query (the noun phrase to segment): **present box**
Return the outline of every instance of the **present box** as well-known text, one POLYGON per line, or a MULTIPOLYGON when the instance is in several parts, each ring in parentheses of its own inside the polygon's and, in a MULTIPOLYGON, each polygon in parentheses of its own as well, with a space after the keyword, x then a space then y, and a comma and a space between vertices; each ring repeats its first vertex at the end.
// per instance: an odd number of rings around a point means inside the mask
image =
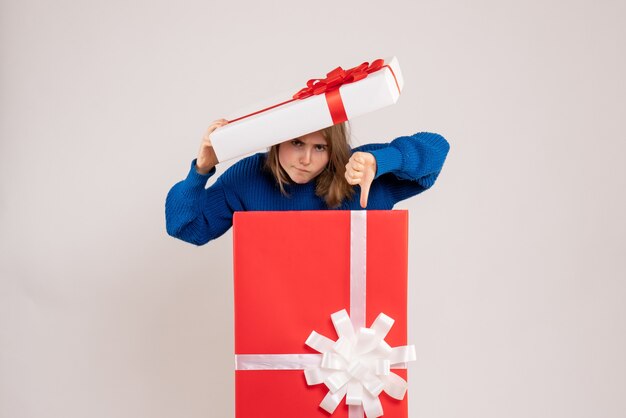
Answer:
POLYGON ((215 130, 211 135, 211 141, 219 162, 265 149, 270 146, 316 131, 390 105, 396 103, 403 86, 403 80, 397 58, 393 58, 374 60, 371 64, 367 62, 347 70, 338 67, 332 71, 323 79, 310 79, 305 85, 290 90, 287 94, 247 110, 228 119, 228 124, 215 130))
MULTIPOLYGON (((408 215, 406 211, 295 211, 291 212, 239 212, 234 214, 234 231, 235 371, 235 409, 237 418, 279 417, 324 418, 330 417, 349 418, 364 417, 363 406, 348 406, 344 398, 331 414, 321 406, 334 396, 325 384, 310 385, 310 375, 320 371, 320 361, 337 353, 322 355, 311 347, 323 335, 333 340, 337 340, 338 318, 349 312, 355 330, 373 324, 372 328, 381 329, 381 311, 396 322, 384 332, 384 340, 395 354, 406 351, 407 335, 407 279, 408 215)), ((403 392, 395 400, 384 391, 378 395, 384 416, 399 418, 408 417, 407 399, 400 386, 390 391, 403 392)), ((414 351, 401 360, 392 360, 391 371, 406 380, 406 369, 396 369, 397 362, 414 360, 414 351)), ((379 416, 374 411, 366 417, 379 416)))

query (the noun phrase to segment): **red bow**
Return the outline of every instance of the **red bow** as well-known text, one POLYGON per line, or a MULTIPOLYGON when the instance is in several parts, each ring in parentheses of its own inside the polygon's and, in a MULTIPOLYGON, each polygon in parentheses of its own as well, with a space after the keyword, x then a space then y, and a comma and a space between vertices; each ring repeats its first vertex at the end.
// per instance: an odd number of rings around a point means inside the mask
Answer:
POLYGON ((296 100, 301 100, 316 95, 325 94, 328 107, 333 123, 336 124, 344 122, 348 120, 339 89, 342 85, 352 83, 365 78, 370 74, 379 70, 384 67, 388 67, 393 75, 393 70, 389 66, 385 64, 383 59, 377 59, 371 63, 365 62, 358 66, 347 70, 338 67, 330 72, 325 79, 312 79, 307 82, 307 86, 295 94, 292 99, 271 106, 229 121, 231 123, 281 106, 296 100))
POLYGON ((371 63, 365 62, 360 65, 347 70, 338 67, 328 73, 326 79, 311 79, 307 82, 307 86, 292 96, 295 99, 304 99, 311 96, 329 92, 338 89, 343 85, 355 82, 365 78, 370 74, 381 69, 384 65, 384 59, 377 59, 371 63))

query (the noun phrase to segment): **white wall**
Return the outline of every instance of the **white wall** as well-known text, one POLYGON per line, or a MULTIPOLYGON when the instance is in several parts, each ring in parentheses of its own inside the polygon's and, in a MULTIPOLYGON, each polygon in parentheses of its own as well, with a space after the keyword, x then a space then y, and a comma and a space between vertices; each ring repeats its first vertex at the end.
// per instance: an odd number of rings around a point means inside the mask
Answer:
POLYGON ((415 417, 621 418, 626 415, 626 264, 624 257, 626 230, 626 184, 624 124, 626 89, 626 3, 619 1, 473 1, 299 2, 284 0, 245 3, 200 1, 170 2, 3 0, 0 11, 0 418, 225 417, 233 416, 231 234, 199 249, 165 235, 164 200, 169 187, 185 176, 209 121, 332 69, 397 54, 407 83, 399 104, 353 121, 356 144, 389 139, 422 130, 440 132, 451 142, 452 150, 435 188, 399 207, 411 209, 410 341, 417 345, 418 360, 410 369, 410 416, 415 417))

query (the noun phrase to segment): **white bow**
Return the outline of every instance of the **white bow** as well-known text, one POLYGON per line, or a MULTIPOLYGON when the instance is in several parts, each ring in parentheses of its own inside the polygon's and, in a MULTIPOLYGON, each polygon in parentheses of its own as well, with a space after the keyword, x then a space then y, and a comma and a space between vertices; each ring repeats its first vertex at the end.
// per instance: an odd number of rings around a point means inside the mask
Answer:
POLYGON ((407 389, 407 381, 389 370, 394 366, 401 366, 405 363, 416 359, 415 348, 411 345, 391 348, 384 340, 395 320, 381 312, 369 328, 361 327, 356 333, 348 312, 344 309, 331 315, 332 322, 339 338, 335 341, 312 331, 306 341, 306 345, 323 354, 321 366, 305 369, 304 373, 308 385, 325 384, 330 390, 319 405, 331 415, 345 396, 347 405, 362 405, 367 418, 375 418, 383 415, 383 410, 378 396, 383 391, 395 399, 403 400, 407 389))

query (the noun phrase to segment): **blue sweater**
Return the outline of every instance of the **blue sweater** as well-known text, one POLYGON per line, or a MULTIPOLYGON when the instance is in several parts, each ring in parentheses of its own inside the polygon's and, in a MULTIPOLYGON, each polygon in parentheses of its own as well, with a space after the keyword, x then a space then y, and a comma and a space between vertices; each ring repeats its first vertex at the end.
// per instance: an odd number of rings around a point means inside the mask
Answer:
MULTIPOLYGON (((263 169, 267 153, 259 153, 243 159, 232 166, 220 176, 212 186, 205 188, 208 179, 215 174, 215 167, 206 176, 196 172, 194 159, 186 179, 174 185, 168 193, 165 208, 167 233, 172 236, 193 244, 201 245, 222 235, 232 226, 233 212, 238 211, 271 211, 328 210, 326 202, 315 194, 315 179, 306 184, 287 184, 285 189, 289 196, 282 195, 272 174, 263 169)), ((369 152, 375 156, 377 165, 376 176, 371 186, 367 206, 367 210, 389 210, 398 202, 418 194, 431 187, 439 175, 449 149, 449 144, 442 136, 432 133, 418 133, 411 136, 400 137, 387 144, 371 144, 358 147, 352 151, 369 152)), ((350 200, 344 201, 338 210, 360 210, 360 188, 356 186, 356 192, 350 200)))

